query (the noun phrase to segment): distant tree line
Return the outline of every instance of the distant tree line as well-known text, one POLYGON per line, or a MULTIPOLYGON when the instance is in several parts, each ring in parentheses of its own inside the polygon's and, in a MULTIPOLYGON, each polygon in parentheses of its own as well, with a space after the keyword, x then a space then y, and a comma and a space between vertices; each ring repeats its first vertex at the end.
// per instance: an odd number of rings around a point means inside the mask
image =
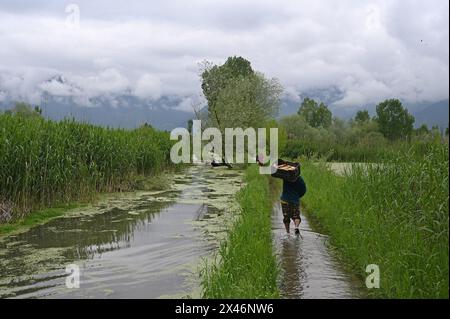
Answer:
MULTIPOLYGON (((442 133, 436 125, 430 129, 424 124, 415 130, 414 125, 415 119, 402 104, 399 99, 388 99, 376 105, 376 115, 372 118, 367 110, 359 110, 351 120, 347 121, 334 117, 328 106, 323 103, 307 97, 300 104, 297 114, 284 117, 280 120, 280 127, 286 131, 287 137, 286 146, 283 151, 286 156, 295 157, 302 155, 315 155, 324 156, 334 160, 358 160, 363 161, 376 159, 386 153, 405 146, 405 142, 436 140, 442 140, 442 133)), ((448 127, 444 133, 448 142, 448 127)))

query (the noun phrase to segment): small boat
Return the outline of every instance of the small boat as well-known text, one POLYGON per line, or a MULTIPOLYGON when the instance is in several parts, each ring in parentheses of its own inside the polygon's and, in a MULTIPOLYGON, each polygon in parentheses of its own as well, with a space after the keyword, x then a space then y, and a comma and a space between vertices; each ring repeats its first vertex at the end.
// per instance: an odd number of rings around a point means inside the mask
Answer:
POLYGON ((214 167, 227 166, 228 168, 232 168, 231 164, 224 162, 216 162, 214 159, 211 163, 211 166, 214 167))

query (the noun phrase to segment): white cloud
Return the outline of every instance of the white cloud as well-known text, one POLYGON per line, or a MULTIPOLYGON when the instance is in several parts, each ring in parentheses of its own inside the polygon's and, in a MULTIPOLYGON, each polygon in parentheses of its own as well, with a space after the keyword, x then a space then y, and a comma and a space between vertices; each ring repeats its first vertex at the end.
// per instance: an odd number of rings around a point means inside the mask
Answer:
MULTIPOLYGON (((95 2, 80 0, 79 4, 81 13, 80 29, 65 28, 65 12, 59 3, 52 1, 13 2, 0 5, 0 91, 37 101, 43 89, 59 95, 73 95, 80 101, 99 95, 113 96, 126 93, 147 99, 154 99, 164 95, 192 96, 200 92, 197 63, 205 59, 221 63, 230 55, 241 55, 249 59, 255 68, 269 76, 277 76, 286 88, 286 95, 292 98, 311 89, 339 88, 345 95, 336 105, 349 106, 376 102, 385 97, 399 97, 409 101, 448 99, 449 73, 449 21, 447 0, 380 0, 352 1, 348 0, 286 1, 282 5, 277 1, 167 1, 157 4, 130 0, 123 4, 102 1, 95 2), (57 74, 63 74, 69 84, 53 82, 41 84, 57 74)), ((187 104, 179 107, 187 110, 187 104)))
POLYGON ((161 82, 158 77, 156 77, 150 74, 143 74, 138 80, 135 86, 133 91, 134 95, 143 99, 148 99, 148 98, 156 100, 161 97, 161 82))
POLYGON ((129 86, 129 81, 127 77, 123 75, 116 69, 112 68, 109 68, 92 75, 76 75, 72 77, 72 82, 73 80, 76 86, 82 87, 84 92, 86 92, 88 96, 93 96, 105 94, 122 94, 126 93, 129 86))
POLYGON ((301 102, 301 97, 298 91, 293 87, 289 86, 284 88, 283 97, 291 101, 299 103, 301 102))
POLYGON ((193 110, 193 101, 192 97, 189 97, 185 98, 180 102, 176 108, 178 110, 188 112, 192 112, 193 110))
POLYGON ((194 95, 193 95, 182 98, 181 102, 175 107, 173 108, 180 111, 192 113, 200 111, 206 104, 206 99, 202 96, 194 95))

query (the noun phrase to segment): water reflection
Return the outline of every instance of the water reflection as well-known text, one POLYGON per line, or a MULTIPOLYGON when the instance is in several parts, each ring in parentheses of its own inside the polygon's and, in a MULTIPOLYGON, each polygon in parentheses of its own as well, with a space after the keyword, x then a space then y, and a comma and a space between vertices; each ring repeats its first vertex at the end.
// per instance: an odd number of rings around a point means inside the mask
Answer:
POLYGON ((291 298, 298 298, 302 297, 303 288, 303 284, 305 281, 306 275, 302 265, 302 255, 299 242, 300 238, 286 238, 281 242, 280 261, 280 265, 282 270, 280 282, 280 289, 283 293, 284 297, 291 298), (299 292, 296 294, 288 294, 285 292, 291 292, 293 291, 299 292))
POLYGON ((327 237, 312 230, 305 216, 302 216, 302 222, 300 228, 301 237, 290 235, 286 235, 282 221, 281 205, 276 205, 274 209, 273 218, 273 223, 274 227, 273 231, 275 248, 278 252, 278 259, 280 264, 281 272, 278 284, 283 298, 319 298, 323 299, 332 298, 357 298, 361 296, 360 282, 348 274, 341 268, 338 261, 334 258, 326 244, 327 237))
POLYGON ((0 242, 0 297, 27 297, 108 298, 156 298, 164 295, 191 294, 197 283, 190 282, 195 272, 200 257, 209 254, 219 245, 220 235, 225 230, 223 213, 231 213, 233 195, 240 187, 240 172, 231 174, 224 170, 213 170, 202 167, 192 167, 187 172, 174 176, 175 182, 170 190, 162 192, 140 192, 133 194, 123 194, 106 200, 73 216, 55 219, 44 225, 35 227, 24 233, 4 238, 0 242), (74 261, 82 268, 82 288, 74 290, 65 289, 65 266, 74 261))

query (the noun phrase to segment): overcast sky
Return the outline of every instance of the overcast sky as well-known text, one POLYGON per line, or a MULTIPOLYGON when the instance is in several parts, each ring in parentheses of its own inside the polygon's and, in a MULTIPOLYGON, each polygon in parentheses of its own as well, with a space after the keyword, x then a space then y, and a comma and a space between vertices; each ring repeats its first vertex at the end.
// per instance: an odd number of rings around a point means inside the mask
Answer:
POLYGON ((164 95, 177 95, 189 97, 200 93, 199 71, 198 63, 206 59, 221 64, 228 56, 239 55, 250 60, 254 68, 269 77, 277 77, 285 88, 286 94, 294 100, 298 94, 314 89, 336 88, 344 92, 344 97, 335 105, 352 106, 373 103, 389 97, 398 97, 408 101, 436 101, 449 98, 449 0, 380 0, 260 1, 225 0, 221 1, 136 1, 73 1, 79 8, 80 18, 78 26, 73 11, 66 13, 66 6, 72 2, 24 0, 8 1, 0 0, 0 100, 6 97, 20 97, 36 102, 44 89, 55 95, 74 95, 81 99, 100 95, 113 97, 125 93, 152 100, 164 95), (44 82, 56 74, 62 74, 68 83, 44 82))

